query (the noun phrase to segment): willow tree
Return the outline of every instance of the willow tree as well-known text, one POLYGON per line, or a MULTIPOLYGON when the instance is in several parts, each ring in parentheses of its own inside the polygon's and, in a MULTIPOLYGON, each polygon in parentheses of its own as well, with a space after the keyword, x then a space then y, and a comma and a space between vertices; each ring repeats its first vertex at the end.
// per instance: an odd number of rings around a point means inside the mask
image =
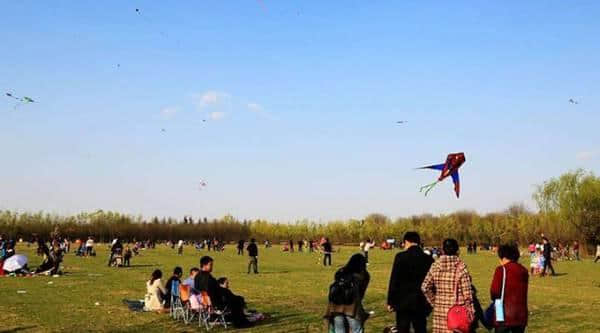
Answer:
POLYGON ((545 182, 537 188, 534 197, 542 213, 558 218, 559 223, 566 223, 565 227, 571 227, 581 234, 589 246, 600 241, 600 179, 592 173, 580 169, 576 171, 564 174, 557 178, 553 178, 545 182))

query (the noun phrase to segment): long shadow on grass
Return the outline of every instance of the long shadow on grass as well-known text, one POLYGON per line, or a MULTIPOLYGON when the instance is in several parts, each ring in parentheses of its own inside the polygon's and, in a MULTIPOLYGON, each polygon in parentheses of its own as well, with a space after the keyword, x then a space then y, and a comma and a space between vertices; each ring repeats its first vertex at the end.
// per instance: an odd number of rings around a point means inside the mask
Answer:
POLYGON ((36 326, 21 326, 23 327, 18 327, 6 330, 0 330, 0 333, 9 333, 18 332, 20 331, 32 329, 38 327, 36 326))

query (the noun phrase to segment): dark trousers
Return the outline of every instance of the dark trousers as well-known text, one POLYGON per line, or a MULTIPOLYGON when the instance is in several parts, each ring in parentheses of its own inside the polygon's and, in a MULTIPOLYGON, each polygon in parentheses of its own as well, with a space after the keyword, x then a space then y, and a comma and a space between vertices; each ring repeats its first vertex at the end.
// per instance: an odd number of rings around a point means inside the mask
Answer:
POLYGON ((600 256, 596 256, 595 260, 594 261, 595 264, 599 259, 600 261, 600 256))
POLYGON ((543 275, 545 275, 548 267, 552 273, 552 275, 555 275, 555 273, 554 269, 552 265, 552 261, 551 258, 545 258, 542 274, 543 275))
POLYGON ((499 327, 495 328, 495 333, 524 333, 525 331, 525 326, 513 326, 511 327, 499 327))
POLYGON ((108 266, 110 267, 113 261, 114 253, 111 252, 110 257, 109 255, 108 266))
POLYGON ((178 247, 178 255, 182 255, 183 253, 183 247, 178 247))
POLYGON ((323 259, 323 265, 326 266, 328 265, 331 266, 331 254, 329 253, 325 253, 323 259))
POLYGON ((369 264, 369 253, 368 251, 364 251, 364 256, 367 264, 368 262, 369 264))
POLYGON ((427 317, 423 315, 419 315, 402 312, 396 312, 396 328, 398 333, 409 333, 410 331, 411 323, 415 333, 426 333, 426 327, 427 317))
POLYGON ((125 266, 129 267, 130 265, 130 257, 126 256, 124 257, 123 266, 125 266))
POLYGON ((238 248, 237 254, 239 255, 243 255, 243 248, 238 248))
POLYGON ((251 268, 253 268, 253 272, 256 274, 258 274, 258 261, 257 257, 250 257, 250 259, 248 265, 248 275, 251 271, 251 268))

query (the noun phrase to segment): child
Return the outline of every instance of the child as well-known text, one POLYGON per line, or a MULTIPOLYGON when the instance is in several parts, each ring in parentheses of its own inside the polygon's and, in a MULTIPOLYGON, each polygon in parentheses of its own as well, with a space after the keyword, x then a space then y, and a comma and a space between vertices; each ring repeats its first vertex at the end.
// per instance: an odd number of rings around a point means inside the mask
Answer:
POLYGON ((130 259, 132 256, 132 252, 128 245, 127 245, 124 252, 124 261, 123 265, 129 267, 130 267, 130 259))
POLYGON ((545 258, 543 255, 541 250, 538 250, 538 262, 537 273, 540 274, 543 270, 544 265, 545 263, 545 258))
POLYGON ((537 272, 539 260, 539 257, 535 250, 534 251, 530 253, 530 273, 531 275, 535 275, 537 272))

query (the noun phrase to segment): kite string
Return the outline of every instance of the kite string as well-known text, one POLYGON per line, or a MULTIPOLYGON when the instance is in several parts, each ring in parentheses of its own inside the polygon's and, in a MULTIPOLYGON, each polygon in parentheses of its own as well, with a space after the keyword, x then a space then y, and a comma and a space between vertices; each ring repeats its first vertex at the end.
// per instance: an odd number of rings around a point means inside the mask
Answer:
POLYGON ((425 196, 427 196, 430 191, 440 182, 438 181, 435 182, 427 185, 425 185, 420 188, 420 192, 423 192, 424 188, 425 190, 425 196))

